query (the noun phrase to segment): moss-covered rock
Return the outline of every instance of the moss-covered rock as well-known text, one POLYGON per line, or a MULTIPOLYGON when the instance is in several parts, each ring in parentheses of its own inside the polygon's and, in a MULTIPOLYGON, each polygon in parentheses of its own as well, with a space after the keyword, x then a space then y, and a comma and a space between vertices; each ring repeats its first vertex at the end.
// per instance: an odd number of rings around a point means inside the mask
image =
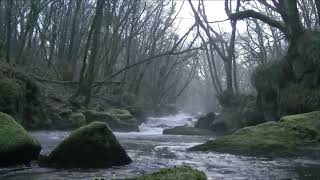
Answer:
POLYGON ((132 162, 126 152, 119 143, 114 135, 106 123, 100 122, 93 122, 86 126, 82 127, 78 129, 73 132, 50 153, 48 157, 43 164, 46 166, 60 167, 73 168, 107 168, 113 166, 117 166, 126 165, 132 162))
POLYGON ((289 156, 299 154, 305 146, 310 146, 320 144, 320 114, 319 110, 314 112, 282 117, 279 122, 270 122, 254 126, 244 128, 239 130, 234 133, 215 140, 209 141, 207 143, 190 148, 189 150, 202 151, 210 151, 225 152, 237 154, 242 154, 258 156, 289 156))
POLYGON ((185 126, 179 126, 169 129, 167 129, 163 130, 163 134, 174 135, 193 135, 204 136, 208 136, 213 135, 213 132, 209 130, 185 126))
POLYGON ((123 109, 108 109, 110 110, 106 111, 110 116, 117 118, 125 122, 130 123, 136 123, 136 121, 132 114, 127 110, 123 109))
POLYGON ((110 110, 102 112, 92 110, 88 110, 84 112, 86 119, 87 123, 88 122, 98 121, 107 123, 112 130, 115 131, 126 132, 135 131, 139 131, 139 128, 135 119, 130 113, 129 111, 120 109, 110 109, 110 110))
POLYGON ((26 132, 24 128, 15 121, 11 116, 4 113, 0 113, 0 166, 7 166, 21 164, 26 164, 33 160, 37 159, 41 150, 41 145, 26 132))
POLYGON ((169 168, 165 169, 161 169, 160 171, 145 175, 144 175, 140 177, 128 179, 129 180, 207 180, 206 174, 202 172, 186 166, 181 166, 183 167, 169 168))

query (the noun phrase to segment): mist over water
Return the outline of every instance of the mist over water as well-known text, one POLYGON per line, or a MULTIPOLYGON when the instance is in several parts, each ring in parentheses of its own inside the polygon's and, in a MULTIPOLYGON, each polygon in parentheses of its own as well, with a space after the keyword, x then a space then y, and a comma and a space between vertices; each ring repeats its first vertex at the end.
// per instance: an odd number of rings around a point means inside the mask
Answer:
MULTIPOLYGON (((162 135, 162 129, 183 125, 191 125, 195 122, 195 118, 191 115, 182 112, 176 115, 161 117, 149 117, 140 127, 141 132, 115 133, 120 142, 124 147, 134 162, 130 165, 105 169, 60 169, 44 168, 34 165, 30 168, 26 169, 14 170, 9 168, 0 170, 0 179, 17 180, 40 180, 91 179, 94 177, 102 177, 112 179, 120 179, 133 177, 167 167, 173 167, 179 165, 188 165, 203 171, 207 174, 208 179, 307 179, 312 179, 320 176, 318 171, 320 168, 320 162, 309 159, 287 159, 283 158, 279 159, 271 159, 239 156, 222 153, 187 152, 185 149, 204 142, 215 137, 186 136, 176 135, 162 135)), ((71 133, 70 132, 60 131, 38 131, 31 134, 40 141, 43 147, 41 154, 47 154, 60 142, 71 133)))

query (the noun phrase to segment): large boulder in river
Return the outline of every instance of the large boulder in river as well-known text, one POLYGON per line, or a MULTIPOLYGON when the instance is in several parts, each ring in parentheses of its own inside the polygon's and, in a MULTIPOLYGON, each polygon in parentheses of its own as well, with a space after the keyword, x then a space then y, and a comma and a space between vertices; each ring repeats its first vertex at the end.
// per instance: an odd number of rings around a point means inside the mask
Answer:
POLYGON ((134 178, 129 179, 132 180, 207 180, 206 174, 202 172, 187 166, 181 166, 183 167, 179 167, 162 169, 161 170, 150 174, 144 175, 140 177, 134 178))
POLYGON ((255 126, 243 128, 230 135, 228 135, 218 139, 209 141, 207 143, 193 147, 188 150, 205 151, 213 151, 259 156, 266 156, 270 157, 277 156, 286 156, 299 155, 308 147, 316 146, 320 144, 320 111, 317 111, 309 113, 287 116, 281 118, 279 122, 269 122, 255 126))
POLYGON ((122 109, 109 109, 111 110, 101 112, 92 110, 88 110, 84 112, 87 123, 88 122, 98 121, 107 123, 112 130, 114 131, 127 132, 134 131, 138 132, 139 130, 136 119, 133 117, 129 111, 122 109))
POLYGON ((205 129, 201 129, 192 127, 184 126, 176 126, 176 127, 169 129, 165 129, 163 130, 163 134, 174 135, 193 135, 204 136, 208 136, 213 135, 213 132, 209 130, 205 129))
POLYGON ((73 132, 51 152, 47 158, 44 163, 47 166, 70 168, 109 168, 107 167, 126 165, 132 162, 132 161, 118 141, 106 123, 100 122, 93 122, 88 125, 82 127, 78 129, 73 132))
POLYGON ((28 164, 33 160, 37 159, 41 150, 41 145, 27 133, 25 129, 14 120, 11 116, 4 113, 0 113, 0 166, 8 166, 22 164, 28 164))

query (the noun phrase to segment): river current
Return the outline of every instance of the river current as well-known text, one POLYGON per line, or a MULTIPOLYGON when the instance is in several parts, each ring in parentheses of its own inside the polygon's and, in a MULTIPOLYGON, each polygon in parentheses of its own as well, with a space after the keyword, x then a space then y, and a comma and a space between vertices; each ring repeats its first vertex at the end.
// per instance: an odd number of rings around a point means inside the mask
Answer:
MULTIPOLYGON (((186 124, 191 125, 196 121, 192 115, 181 113, 173 116, 159 117, 149 117, 146 122, 139 127, 141 132, 118 133, 114 133, 134 162, 130 165, 105 169, 62 169, 46 168, 40 167, 35 164, 30 167, 16 167, 0 169, 0 179, 9 180, 76 180, 81 179, 86 180, 90 180, 96 177, 103 177, 107 179, 121 179, 128 178, 155 171, 161 168, 172 167, 182 165, 188 165, 205 172, 209 180, 222 179, 235 180, 258 179, 303 179, 320 180, 320 159, 296 158, 282 158, 274 159, 250 157, 220 153, 187 152, 186 149, 195 145, 203 143, 210 139, 214 139, 216 137, 185 136, 177 135, 162 135, 163 129, 186 124)), ((42 144, 42 154, 47 154, 60 142, 69 135, 70 132, 62 131, 38 131, 30 133, 42 144)))

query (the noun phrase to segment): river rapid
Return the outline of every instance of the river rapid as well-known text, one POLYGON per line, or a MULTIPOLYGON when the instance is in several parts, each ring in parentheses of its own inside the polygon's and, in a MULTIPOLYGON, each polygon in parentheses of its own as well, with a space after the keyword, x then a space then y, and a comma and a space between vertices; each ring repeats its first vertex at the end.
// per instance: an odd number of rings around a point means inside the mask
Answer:
MULTIPOLYGON (((133 162, 132 164, 125 166, 106 169, 62 169, 46 168, 40 167, 34 164, 29 167, 16 167, 0 169, 0 179, 9 180, 77 180, 79 179, 90 180, 95 177, 103 177, 107 179, 119 179, 128 178, 155 171, 161 168, 172 167, 180 165, 188 165, 205 172, 209 180, 222 179, 238 180, 253 179, 303 179, 320 180, 320 159, 294 158, 281 158, 275 159, 259 158, 219 153, 186 152, 186 149, 195 145, 203 143, 210 139, 214 139, 216 137, 185 136, 175 135, 162 135, 163 129, 186 124, 191 125, 195 122, 193 116, 184 113, 180 113, 176 115, 156 118, 151 116, 139 127, 141 132, 115 133, 118 139, 127 151, 133 162)), ((30 133, 42 144, 42 154, 47 154, 60 142, 69 135, 70 132, 62 131, 39 131, 30 133)))

